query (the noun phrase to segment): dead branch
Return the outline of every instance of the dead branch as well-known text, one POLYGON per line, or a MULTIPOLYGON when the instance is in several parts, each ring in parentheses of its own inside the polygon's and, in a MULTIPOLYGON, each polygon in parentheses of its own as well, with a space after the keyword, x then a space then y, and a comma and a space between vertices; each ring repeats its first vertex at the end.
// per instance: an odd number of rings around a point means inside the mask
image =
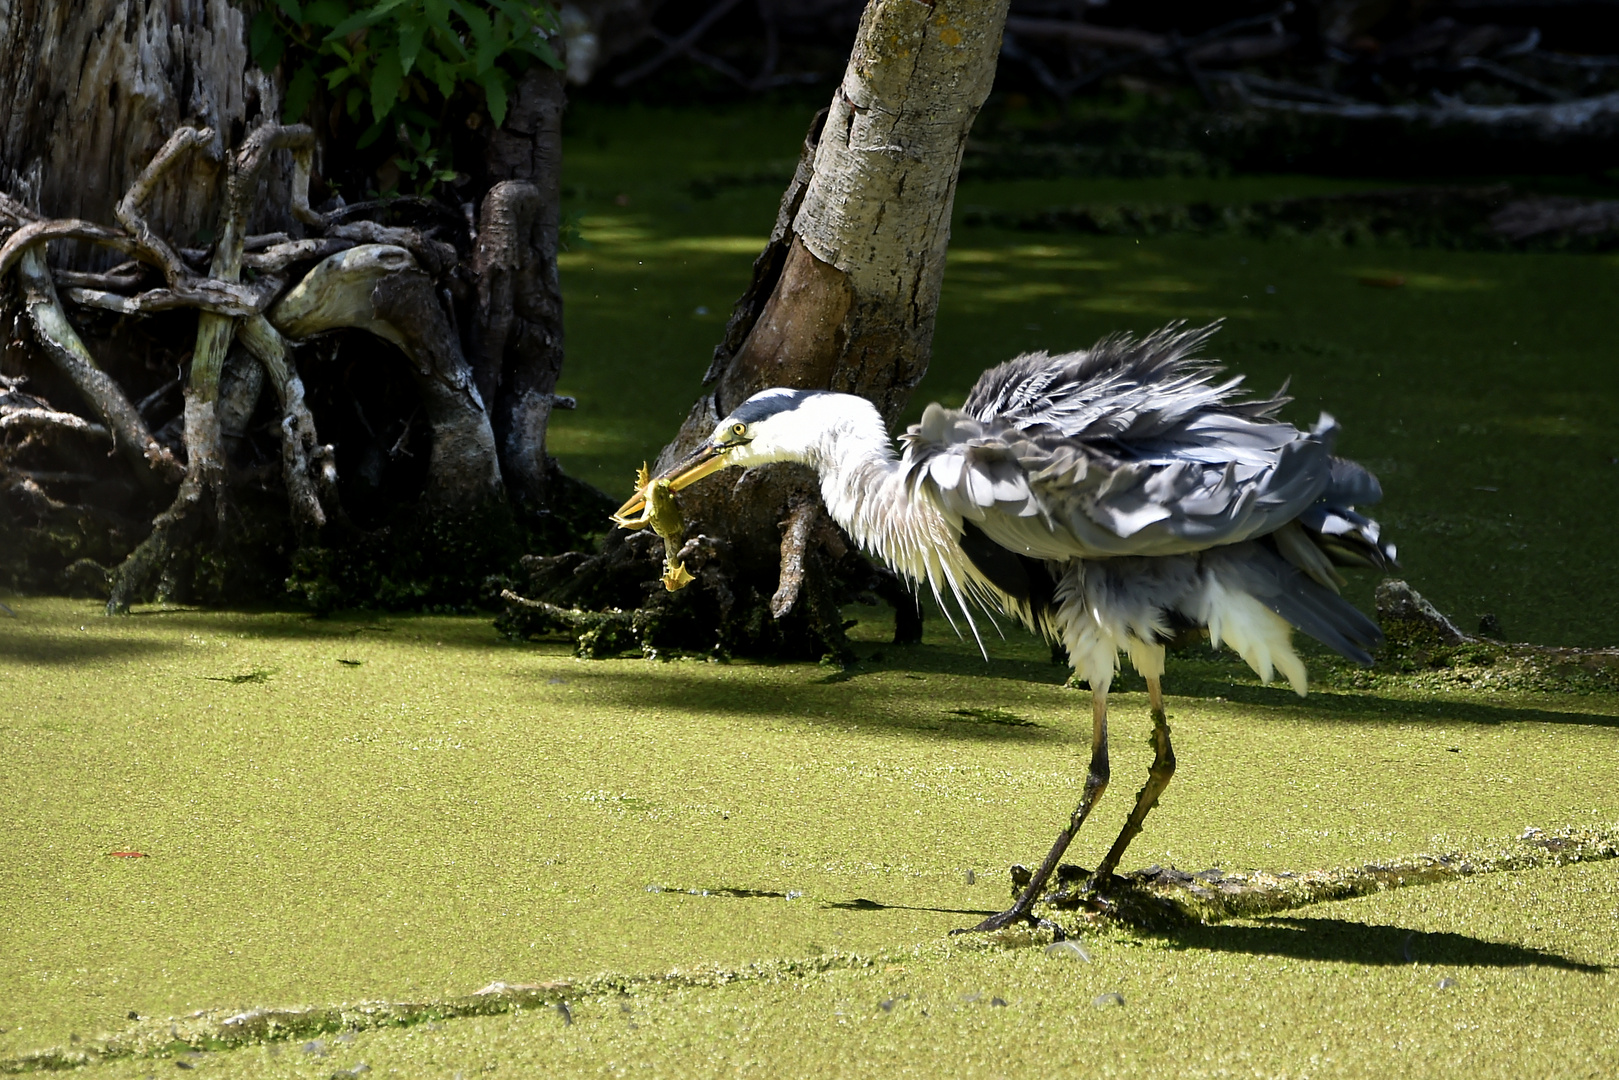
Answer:
POLYGON ((329 237, 307 239, 277 243, 258 252, 244 254, 242 262, 244 268, 267 272, 278 272, 297 262, 320 260, 355 246, 358 241, 329 237))
POLYGON ((97 438, 112 438, 106 427, 92 423, 77 415, 40 407, 12 408, 0 404, 0 431, 15 428, 35 428, 67 430, 97 438))
POLYGON ((24 252, 34 246, 58 239, 72 239, 83 240, 109 247, 128 255, 147 255, 134 240, 120 230, 78 219, 37 219, 13 232, 0 247, 0 278, 13 269, 24 252))
POLYGON ((781 522, 783 537, 781 548, 779 585, 771 601, 771 611, 774 618, 781 619, 789 613, 797 601, 804 582, 808 542, 819 513, 819 503, 814 498, 800 495, 792 499, 787 517, 781 522))
POLYGON ((308 172, 315 140, 313 129, 305 125, 264 124, 249 136, 233 160, 227 184, 227 200, 211 269, 213 276, 229 281, 238 280, 247 238, 247 223, 255 202, 259 180, 270 154, 277 149, 287 149, 293 152, 295 167, 293 210, 302 220, 306 217, 313 224, 320 224, 322 220, 307 207, 308 172), (300 185, 297 178, 302 176, 300 208, 300 185))
POLYGON ((225 318, 248 318, 262 313, 286 284, 285 279, 274 275, 264 275, 250 287, 210 278, 182 280, 175 287, 150 290, 133 296, 126 296, 101 289, 85 288, 69 288, 64 291, 68 299, 78 304, 128 315, 141 315, 183 308, 191 308, 225 318))
MULTIPOLYGON (((1052 19, 1012 16, 1007 19, 1005 30, 1022 38, 1063 41, 1074 44, 1141 53, 1173 52, 1180 47, 1171 37, 1143 31, 1096 26, 1086 23, 1052 19)), ((1279 31, 1264 35, 1229 37, 1184 49, 1186 58, 1195 63, 1212 65, 1247 62, 1282 54, 1298 42, 1298 35, 1279 31)))
POLYGON ((1006 30, 1022 37, 1061 40, 1076 44, 1131 51, 1152 51, 1163 47, 1167 40, 1161 35, 1142 31, 1098 26, 1081 22, 1018 16, 1009 16, 1006 21, 1006 30))
POLYGON ((1619 92, 1571 101, 1544 104, 1474 105, 1450 99, 1439 105, 1381 105, 1361 103, 1325 103, 1288 100, 1252 95, 1248 99, 1253 106, 1267 110, 1359 121, 1393 121, 1433 129, 1487 129, 1495 133, 1526 135, 1543 142, 1610 137, 1619 129, 1619 92))
POLYGON ((133 240, 139 253, 160 267, 172 286, 188 273, 172 248, 153 232, 140 212, 141 206, 151 194, 158 182, 184 155, 197 148, 208 148, 213 144, 215 132, 210 128, 181 127, 171 136, 130 186, 115 208, 115 216, 133 240))
POLYGON ((1499 234, 1515 242, 1550 233, 1566 232, 1581 236, 1593 236, 1619 230, 1619 200, 1588 200, 1566 197, 1549 196, 1516 200, 1503 207, 1490 217, 1489 226, 1499 234))
POLYGON ((613 82, 616 87, 622 88, 652 73, 672 59, 691 50, 707 31, 736 5, 740 0, 720 0, 710 10, 703 15, 685 32, 678 37, 668 41, 664 50, 651 59, 618 76, 613 82))
POLYGON ((135 468, 136 475, 146 484, 176 481, 182 468, 169 451, 154 439, 142 418, 113 379, 100 369, 68 320, 57 297, 41 247, 29 247, 21 253, 17 266, 24 293, 24 302, 39 341, 54 363, 74 384, 99 415, 108 430, 113 433, 115 444, 135 468))
POLYGON ((52 273, 57 285, 73 288, 128 291, 138 286, 144 274, 138 262, 130 261, 119 265, 109 271, 101 273, 75 271, 58 268, 52 273))

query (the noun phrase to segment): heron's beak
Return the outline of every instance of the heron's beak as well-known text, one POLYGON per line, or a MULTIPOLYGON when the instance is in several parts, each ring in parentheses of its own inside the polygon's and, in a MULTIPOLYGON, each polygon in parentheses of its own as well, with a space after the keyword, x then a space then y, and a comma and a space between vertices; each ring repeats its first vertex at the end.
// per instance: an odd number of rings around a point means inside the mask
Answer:
POLYGON ((713 473, 725 468, 729 464, 724 453, 727 448, 708 441, 658 476, 642 480, 635 493, 611 518, 616 524, 628 529, 639 529, 649 523, 647 495, 652 483, 658 480, 667 480, 672 491, 678 491, 713 473))

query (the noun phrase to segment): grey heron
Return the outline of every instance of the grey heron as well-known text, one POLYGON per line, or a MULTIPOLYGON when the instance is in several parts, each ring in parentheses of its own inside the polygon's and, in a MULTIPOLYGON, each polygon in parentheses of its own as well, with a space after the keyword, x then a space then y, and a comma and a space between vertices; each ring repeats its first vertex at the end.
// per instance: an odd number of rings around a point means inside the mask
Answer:
MULTIPOLYGON (((1079 353, 1022 355, 983 374, 959 410, 931 404, 894 447, 876 407, 861 397, 824 391, 776 388, 753 395, 718 424, 709 440, 658 477, 676 491, 722 469, 797 461, 817 470, 826 511, 852 538, 914 583, 957 602, 971 623, 970 602, 1008 614, 1061 645, 1092 693, 1091 760, 1077 808, 1012 908, 978 925, 988 931, 1031 916, 1032 909, 1067 847, 1109 783, 1107 701, 1121 652, 1147 681, 1155 757, 1124 828, 1095 871, 1093 883, 1106 884, 1176 769, 1161 686, 1166 643, 1185 630, 1205 628, 1214 646, 1229 645, 1269 684, 1278 670, 1300 696, 1306 694, 1306 668, 1290 642, 1294 627, 1361 664, 1382 638, 1377 625, 1339 595, 1339 566, 1386 567, 1395 559, 1376 522, 1354 509, 1382 496, 1376 477, 1357 463, 1332 455, 1339 425, 1326 413, 1306 432, 1276 417, 1289 397, 1245 397, 1239 377, 1196 355, 1218 325, 1189 330, 1176 323, 1141 338, 1117 334, 1079 353)), ((624 525, 647 512, 648 483, 619 510, 624 525)))

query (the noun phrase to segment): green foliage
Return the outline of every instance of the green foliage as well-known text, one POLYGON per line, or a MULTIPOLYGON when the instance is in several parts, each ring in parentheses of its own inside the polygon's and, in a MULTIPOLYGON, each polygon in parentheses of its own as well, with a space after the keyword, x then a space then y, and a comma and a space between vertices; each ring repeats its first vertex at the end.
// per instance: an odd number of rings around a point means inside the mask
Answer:
POLYGON ((362 131, 354 145, 361 151, 389 134, 399 143, 394 165, 422 193, 455 176, 443 122, 452 102, 470 95, 483 104, 496 127, 503 125, 514 77, 536 61, 558 69, 561 65, 549 39, 558 29, 555 11, 547 0, 351 0, 273 0, 254 17, 249 40, 254 62, 268 72, 285 62, 290 72, 283 114, 284 123, 302 120, 322 87, 362 131))

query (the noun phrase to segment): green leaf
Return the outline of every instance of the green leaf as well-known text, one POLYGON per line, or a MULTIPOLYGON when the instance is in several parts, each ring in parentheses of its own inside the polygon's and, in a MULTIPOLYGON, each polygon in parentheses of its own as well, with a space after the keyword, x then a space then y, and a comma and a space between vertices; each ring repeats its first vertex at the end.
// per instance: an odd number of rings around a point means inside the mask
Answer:
POLYGON ((373 12, 363 10, 336 24, 326 36, 324 40, 330 42, 343 39, 358 30, 368 27, 375 21, 373 12))
POLYGON ((548 40, 536 37, 530 46, 528 51, 543 63, 555 70, 561 70, 564 65, 548 40))
POLYGON ((305 60, 288 84, 283 112, 283 123, 295 123, 301 120, 315 92, 317 75, 313 62, 305 60))
POLYGON ((301 24, 305 21, 297 0, 277 0, 277 6, 295 23, 301 24))
POLYGON ((335 26, 350 15, 350 5, 342 0, 315 0, 304 7, 302 22, 327 27, 335 26))
POLYGON ((268 10, 262 10, 254 17, 250 31, 250 53, 255 64, 265 72, 273 71, 280 62, 285 49, 285 40, 275 22, 274 16, 268 10))
POLYGON ((456 75, 454 66, 441 60, 434 53, 424 53, 419 63, 424 74, 433 81, 441 96, 447 99, 452 96, 455 87, 456 75))
POLYGON ((402 72, 406 75, 410 73, 420 52, 427 27, 424 23, 412 23, 400 26, 398 49, 402 72))
POLYGON ((358 119, 360 112, 360 106, 364 99, 364 93, 360 87, 353 87, 347 93, 345 101, 345 109, 350 117, 358 119))
POLYGON ((476 7, 463 6, 463 15, 471 34, 475 57, 475 72, 480 76, 492 67, 499 47, 493 33, 493 27, 487 14, 476 7))
POLYGON ((380 123, 391 111, 398 100, 400 89, 404 78, 398 48, 389 48, 379 53, 371 79, 371 103, 374 118, 380 123))
POLYGON ((492 120, 497 128, 503 125, 508 104, 506 87, 503 82, 508 76, 498 68, 491 68, 480 76, 479 81, 485 91, 487 103, 492 120))
POLYGON ((364 149, 377 141, 383 130, 383 126, 379 121, 367 129, 356 142, 356 149, 364 149))

